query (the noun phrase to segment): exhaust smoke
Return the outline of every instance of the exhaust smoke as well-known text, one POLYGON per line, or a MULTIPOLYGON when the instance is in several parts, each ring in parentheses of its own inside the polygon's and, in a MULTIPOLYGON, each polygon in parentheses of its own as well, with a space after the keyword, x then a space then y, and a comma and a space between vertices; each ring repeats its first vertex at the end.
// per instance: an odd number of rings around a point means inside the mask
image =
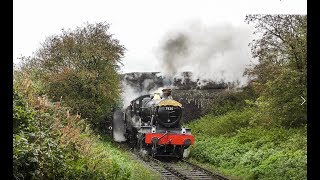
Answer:
POLYGON ((251 40, 251 31, 248 27, 240 26, 236 27, 228 24, 211 26, 204 25, 200 22, 194 22, 175 31, 169 32, 167 34, 162 40, 156 53, 161 69, 158 69, 164 74, 172 77, 182 73, 182 72, 189 71, 193 73, 192 80, 195 81, 198 79, 203 80, 203 79, 218 82, 218 81, 231 82, 240 81, 241 86, 247 83, 247 79, 242 76, 246 66, 252 60, 248 46, 251 40))

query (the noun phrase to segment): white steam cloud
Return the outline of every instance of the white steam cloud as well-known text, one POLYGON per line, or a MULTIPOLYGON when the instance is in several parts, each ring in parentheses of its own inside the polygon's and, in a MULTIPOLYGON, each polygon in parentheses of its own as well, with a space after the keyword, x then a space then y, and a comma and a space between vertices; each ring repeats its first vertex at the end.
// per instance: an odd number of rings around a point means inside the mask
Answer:
POLYGON ((124 116, 122 111, 120 110, 118 110, 114 112, 113 117, 112 126, 113 139, 117 142, 122 142, 126 141, 126 139, 124 135, 126 130, 125 131, 124 120, 124 116))
POLYGON ((231 25, 225 25, 207 26, 199 22, 195 22, 172 32, 168 33, 160 44, 157 54, 160 65, 160 69, 166 76, 175 76, 185 71, 191 71, 193 75, 192 79, 203 79, 228 82, 240 81, 242 85, 246 83, 246 78, 242 76, 245 69, 252 59, 248 45, 251 41, 252 30, 248 27, 240 26, 236 27, 231 25))
POLYGON ((162 78, 163 87, 155 86, 155 79, 142 78, 142 73, 137 73, 133 76, 125 76, 131 83, 125 80, 122 81, 122 96, 124 108, 128 106, 132 100, 142 95, 149 94, 156 92, 160 93, 163 88, 173 88, 174 79, 181 79, 182 85, 186 80, 183 72, 191 72, 190 80, 197 83, 198 88, 212 82, 217 82, 234 83, 238 86, 244 86, 247 82, 247 78, 242 75, 247 65, 251 64, 253 60, 251 54, 248 44, 252 41, 252 29, 248 26, 235 26, 227 24, 223 24, 211 26, 208 26, 198 21, 182 26, 178 29, 167 33, 160 43, 156 51, 156 54, 160 65, 158 71, 161 72, 154 75, 162 78), (144 80, 136 84, 132 84, 133 80, 144 80))
POLYGON ((125 108, 130 105, 130 102, 136 98, 142 95, 158 93, 162 94, 162 89, 168 88, 172 88, 174 87, 165 85, 161 87, 157 87, 157 86, 149 90, 146 90, 149 88, 147 88, 151 83, 155 83, 153 81, 149 79, 145 79, 143 83, 142 83, 143 85, 142 90, 137 89, 132 86, 124 81, 122 81, 122 97, 121 97, 123 101, 123 108, 125 108))
POLYGON ((146 92, 142 92, 138 90, 131 86, 132 85, 126 84, 123 80, 122 85, 122 90, 123 90, 121 95, 123 96, 121 97, 123 101, 123 108, 125 108, 129 105, 132 100, 144 94, 146 92))

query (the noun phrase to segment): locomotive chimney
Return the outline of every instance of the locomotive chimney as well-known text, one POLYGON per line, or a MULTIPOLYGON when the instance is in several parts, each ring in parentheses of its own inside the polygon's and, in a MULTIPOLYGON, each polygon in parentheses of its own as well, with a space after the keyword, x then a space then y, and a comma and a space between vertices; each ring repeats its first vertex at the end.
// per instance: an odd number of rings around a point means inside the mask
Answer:
POLYGON ((168 99, 172 99, 171 92, 173 91, 170 89, 164 89, 162 90, 163 94, 163 98, 168 99))

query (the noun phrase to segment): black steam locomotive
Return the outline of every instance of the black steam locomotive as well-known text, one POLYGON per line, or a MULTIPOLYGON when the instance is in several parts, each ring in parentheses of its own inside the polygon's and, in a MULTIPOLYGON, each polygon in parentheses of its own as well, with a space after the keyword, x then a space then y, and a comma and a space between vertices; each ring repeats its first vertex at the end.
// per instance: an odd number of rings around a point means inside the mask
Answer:
POLYGON ((182 116, 182 104, 172 99, 171 93, 171 89, 162 89, 163 94, 162 97, 157 93, 150 95, 144 95, 132 100, 129 106, 124 110, 114 112, 113 125, 112 126, 114 141, 126 141, 133 147, 138 150, 143 154, 146 154, 154 156, 172 156, 180 158, 186 157, 186 149, 194 143, 194 138, 191 133, 190 129, 181 127, 180 121, 182 116))

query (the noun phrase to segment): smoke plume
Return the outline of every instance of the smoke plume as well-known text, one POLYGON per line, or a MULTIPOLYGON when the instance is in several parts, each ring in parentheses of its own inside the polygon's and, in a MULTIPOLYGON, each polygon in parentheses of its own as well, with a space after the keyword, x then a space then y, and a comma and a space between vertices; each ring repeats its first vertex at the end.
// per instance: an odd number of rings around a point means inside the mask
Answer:
POLYGON ((243 77, 243 73, 246 67, 252 60, 250 50, 248 45, 251 40, 252 31, 249 27, 237 26, 226 24, 210 26, 205 25, 198 21, 196 22, 188 23, 178 29, 168 32, 161 41, 157 48, 156 53, 159 65, 158 73, 146 75, 145 73, 131 73, 125 75, 122 82, 122 90, 123 88, 122 98, 124 101, 124 108, 129 105, 132 100, 144 94, 151 94, 155 92, 160 92, 164 88, 176 88, 175 86, 186 88, 197 86, 198 89, 206 86, 211 87, 225 87, 226 83, 228 88, 232 84, 239 86, 245 85, 247 81, 246 77, 243 77))
POLYGON ((248 45, 251 40, 251 30, 247 27, 237 27, 230 25, 226 25, 206 26, 200 22, 196 22, 182 27, 178 30, 167 33, 161 42, 157 52, 157 56, 159 61, 160 67, 159 69, 167 76, 176 76, 182 72, 187 71, 191 71, 193 74, 193 80, 198 79, 203 79, 228 82, 240 81, 242 85, 246 83, 246 79, 242 76, 245 69, 246 65, 250 63, 251 57, 248 45))

